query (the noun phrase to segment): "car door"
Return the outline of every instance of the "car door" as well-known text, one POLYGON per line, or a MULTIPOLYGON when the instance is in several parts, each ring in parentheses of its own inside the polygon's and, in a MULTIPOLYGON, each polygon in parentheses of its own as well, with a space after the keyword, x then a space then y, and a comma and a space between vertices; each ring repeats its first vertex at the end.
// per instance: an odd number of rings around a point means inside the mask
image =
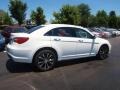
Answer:
POLYGON ((77 55, 81 57, 87 57, 88 56, 92 53, 94 45, 94 40, 92 35, 88 32, 87 31, 80 28, 78 28, 74 31, 76 32, 76 37, 78 41, 76 51, 77 51, 77 55))
POLYGON ((56 48, 58 50, 60 55, 58 55, 62 58, 60 59, 68 59, 74 57, 75 54, 76 56, 76 50, 75 52, 77 44, 77 39, 73 37, 75 37, 75 32, 73 32, 73 30, 69 27, 58 27, 60 28, 55 28, 51 30, 52 32, 51 41, 52 47, 56 48))

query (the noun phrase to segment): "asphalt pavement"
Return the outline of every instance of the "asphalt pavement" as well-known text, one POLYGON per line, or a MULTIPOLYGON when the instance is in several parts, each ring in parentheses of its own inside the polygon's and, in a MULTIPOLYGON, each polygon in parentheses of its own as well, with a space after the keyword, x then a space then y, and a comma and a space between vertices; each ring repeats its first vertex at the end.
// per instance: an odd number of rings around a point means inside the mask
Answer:
POLYGON ((0 90, 120 90, 120 37, 116 37, 118 38, 113 38, 109 39, 109 40, 112 45, 112 50, 110 56, 105 60, 97 60, 94 58, 87 58, 74 60, 66 61, 59 62, 54 70, 49 71, 45 72, 39 72, 34 69, 31 64, 16 63, 10 60, 9 59, 6 54, 6 52, 0 52, 0 90))

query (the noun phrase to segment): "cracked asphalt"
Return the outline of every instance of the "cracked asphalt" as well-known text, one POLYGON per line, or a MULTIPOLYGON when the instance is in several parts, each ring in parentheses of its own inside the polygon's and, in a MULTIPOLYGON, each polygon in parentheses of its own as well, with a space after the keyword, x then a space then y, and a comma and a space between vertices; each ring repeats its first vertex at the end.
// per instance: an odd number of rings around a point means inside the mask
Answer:
POLYGON ((39 72, 33 69, 31 65, 29 64, 16 63, 10 60, 9 59, 6 54, 5 52, 0 52, 0 90, 120 90, 120 37, 116 37, 116 38, 109 39, 109 40, 112 45, 112 50, 110 56, 105 60, 97 60, 94 58, 87 58, 74 60, 66 61, 59 62, 54 70, 49 71, 45 72, 39 72))

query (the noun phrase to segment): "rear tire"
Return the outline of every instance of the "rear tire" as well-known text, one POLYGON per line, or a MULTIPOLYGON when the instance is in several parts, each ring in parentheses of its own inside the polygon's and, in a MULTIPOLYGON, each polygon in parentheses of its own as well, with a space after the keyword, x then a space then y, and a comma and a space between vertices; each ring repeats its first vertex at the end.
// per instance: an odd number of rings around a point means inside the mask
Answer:
POLYGON ((55 53, 51 50, 41 50, 43 51, 38 51, 35 56, 34 59, 33 64, 41 71, 47 71, 53 69, 57 60, 57 57, 55 53))
POLYGON ((104 46, 100 46, 102 47, 100 48, 98 53, 97 56, 98 59, 103 60, 107 58, 109 54, 109 49, 107 45, 102 45, 104 46))

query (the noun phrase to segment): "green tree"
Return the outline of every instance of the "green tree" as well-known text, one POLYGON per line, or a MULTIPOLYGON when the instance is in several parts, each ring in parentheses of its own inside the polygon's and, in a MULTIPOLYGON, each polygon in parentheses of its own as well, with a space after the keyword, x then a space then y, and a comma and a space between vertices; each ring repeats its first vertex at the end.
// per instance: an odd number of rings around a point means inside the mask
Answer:
POLYGON ((111 11, 109 14, 109 22, 108 23, 110 28, 117 28, 117 17, 115 11, 111 11))
POLYGON ((13 23, 12 19, 7 12, 6 14, 5 12, 4 17, 4 24, 9 25, 11 25, 13 23))
POLYGON ((97 26, 102 27, 107 27, 108 25, 108 18, 107 13, 103 10, 99 11, 98 11, 96 15, 96 20, 97 26))
POLYGON ((45 24, 46 22, 44 12, 42 8, 40 7, 39 7, 35 10, 37 11, 32 11, 31 16, 31 20, 37 24, 38 25, 45 24))
POLYGON ((30 17, 31 17, 31 21, 34 22, 35 22, 35 15, 36 15, 35 11, 32 11, 30 17))
POLYGON ((25 13, 27 9, 27 4, 22 2, 21 0, 10 0, 9 9, 12 17, 17 21, 18 21, 19 25, 23 24, 24 21, 26 16, 26 13, 25 13))
POLYGON ((89 15, 88 21, 88 25, 89 27, 93 27, 97 25, 96 20, 96 16, 92 15, 90 17, 89 15))
POLYGON ((90 14, 90 10, 91 10, 89 6, 86 4, 81 4, 77 6, 78 8, 78 9, 80 16, 81 20, 80 25, 83 26, 87 27, 88 25, 88 21, 90 14))
POLYGON ((53 13, 54 19, 52 22, 53 23, 68 24, 70 24, 79 25, 80 21, 80 18, 77 7, 69 5, 65 5, 59 10, 61 11, 55 12, 53 13))
POLYGON ((117 28, 119 28, 120 30, 120 16, 118 16, 117 19, 117 28))
POLYGON ((1 26, 4 22, 4 15, 6 13, 2 10, 0 10, 0 24, 1 26))
POLYGON ((13 24, 12 23, 12 19, 7 12, 6 12, 2 10, 0 10, 0 25, 6 24, 7 25, 13 24))

